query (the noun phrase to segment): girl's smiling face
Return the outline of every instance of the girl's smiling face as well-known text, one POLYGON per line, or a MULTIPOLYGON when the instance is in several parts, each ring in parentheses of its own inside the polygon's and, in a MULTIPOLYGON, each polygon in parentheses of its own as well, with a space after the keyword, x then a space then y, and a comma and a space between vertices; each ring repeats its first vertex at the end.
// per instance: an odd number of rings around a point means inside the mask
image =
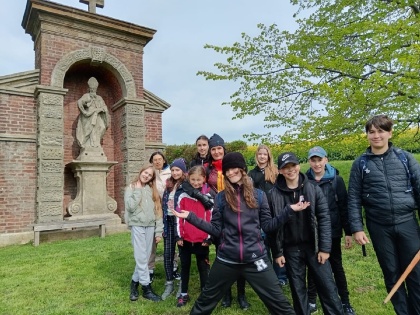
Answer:
POLYGON ((268 163, 269 156, 267 150, 265 149, 260 149, 257 154, 257 158, 258 166, 261 167, 266 167, 268 163))
POLYGON ((205 177, 197 173, 192 173, 194 174, 189 175, 189 181, 192 186, 193 187, 197 189, 201 189, 205 181, 205 177))
POLYGON ((241 185, 242 183, 242 178, 243 176, 240 168, 229 168, 225 173, 225 175, 230 182, 230 183, 235 184, 241 185))
POLYGON ((140 174, 139 178, 141 185, 144 186, 148 183, 149 183, 153 176, 154 171, 151 167, 146 169, 140 174))
POLYGON ((206 157, 208 153, 209 148, 208 141, 207 141, 203 139, 198 139, 196 143, 197 149, 198 152, 201 157, 206 157))
POLYGON ((175 166, 174 165, 171 169, 171 175, 173 178, 173 179, 177 180, 181 178, 183 174, 183 171, 179 168, 175 166))

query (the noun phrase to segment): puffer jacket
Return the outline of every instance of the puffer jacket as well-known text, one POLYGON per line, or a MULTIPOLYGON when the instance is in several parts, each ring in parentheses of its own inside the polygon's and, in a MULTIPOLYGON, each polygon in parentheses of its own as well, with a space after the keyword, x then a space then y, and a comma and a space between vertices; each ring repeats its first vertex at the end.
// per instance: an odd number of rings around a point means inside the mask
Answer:
MULTIPOLYGON (((302 211, 310 211, 310 223, 311 229, 310 233, 313 238, 315 253, 321 252, 330 253, 331 249, 331 223, 327 201, 320 187, 310 182, 305 174, 299 173, 299 184, 298 188, 292 190, 287 187, 284 176, 279 175, 273 189, 269 192, 270 205, 273 216, 277 216, 289 211, 291 204, 297 203, 293 200, 297 200, 296 196, 304 195, 305 201, 310 201, 310 206, 302 211)), ((277 258, 284 255, 284 231, 285 227, 281 226, 275 233, 268 234, 273 257, 277 258)))
POLYGON ((274 231, 289 218, 293 210, 291 209, 272 219, 270 212, 266 196, 264 192, 259 192, 254 188, 254 196, 258 202, 258 194, 262 194, 261 203, 258 209, 251 209, 247 206, 243 196, 242 187, 236 185, 235 188, 238 202, 239 212, 234 212, 229 206, 225 200, 225 191, 219 192, 220 196, 216 196, 215 203, 213 210, 212 219, 210 223, 200 219, 191 211, 186 220, 195 226, 220 239, 220 243, 217 253, 217 259, 221 260, 228 263, 251 263, 267 256, 264 242, 261 235, 261 227, 265 233, 274 231), (222 203, 217 201, 222 199, 222 203))
POLYGON ((324 175, 320 181, 316 181, 313 171, 311 168, 306 172, 308 179, 313 183, 317 185, 321 188, 328 203, 330 213, 332 233, 332 238, 342 238, 344 228, 345 236, 351 236, 350 227, 348 221, 347 196, 347 190, 343 178, 339 175, 339 171, 328 163, 325 166, 325 171, 324 175))
POLYGON ((157 218, 154 211, 155 205, 153 201, 152 192, 151 187, 147 185, 142 188, 134 188, 130 186, 125 189, 124 199, 125 205, 125 221, 128 226, 139 226, 146 227, 155 226, 155 236, 162 236, 163 229, 163 225, 162 218, 157 218))
POLYGON ((409 180, 404 165, 395 153, 390 141, 388 150, 383 155, 376 155, 371 152, 370 147, 366 151, 367 159, 366 168, 362 177, 360 162, 361 157, 359 157, 353 162, 350 174, 348 196, 348 200, 349 222, 352 233, 363 231, 362 205, 364 207, 367 220, 383 225, 394 225, 409 221, 415 216, 415 209, 418 209, 420 186, 419 175, 420 177, 420 166, 413 156, 409 153, 404 151, 407 158, 410 172, 413 178, 411 182, 412 190, 408 192, 409 180))

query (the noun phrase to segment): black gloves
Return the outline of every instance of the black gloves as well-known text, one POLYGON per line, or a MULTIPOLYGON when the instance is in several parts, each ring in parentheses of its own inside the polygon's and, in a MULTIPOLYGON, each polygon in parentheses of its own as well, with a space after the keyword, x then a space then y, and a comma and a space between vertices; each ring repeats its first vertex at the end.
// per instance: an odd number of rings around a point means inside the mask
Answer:
POLYGON ((203 194, 197 189, 191 186, 192 185, 188 182, 184 182, 182 185, 183 190, 191 197, 196 199, 200 201, 204 206, 206 209, 210 209, 213 207, 214 203, 212 198, 204 194, 203 194))

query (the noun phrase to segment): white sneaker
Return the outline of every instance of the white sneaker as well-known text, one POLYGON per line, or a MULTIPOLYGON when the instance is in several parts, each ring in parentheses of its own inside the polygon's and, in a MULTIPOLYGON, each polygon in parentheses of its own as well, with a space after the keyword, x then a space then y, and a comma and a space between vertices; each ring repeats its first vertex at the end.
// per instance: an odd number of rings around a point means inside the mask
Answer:
POLYGON ((165 285, 165 289, 161 297, 162 299, 163 300, 164 300, 171 295, 174 290, 174 286, 173 282, 167 282, 165 285))

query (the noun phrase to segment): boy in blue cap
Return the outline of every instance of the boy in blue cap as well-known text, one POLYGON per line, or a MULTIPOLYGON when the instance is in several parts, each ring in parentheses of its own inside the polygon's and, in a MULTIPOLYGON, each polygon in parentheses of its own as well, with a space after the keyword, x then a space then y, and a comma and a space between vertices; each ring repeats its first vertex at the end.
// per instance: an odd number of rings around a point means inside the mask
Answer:
MULTIPOLYGON (((332 245, 329 259, 343 307, 345 315, 351 315, 355 313, 350 303, 346 277, 342 263, 341 240, 344 228, 345 236, 345 248, 350 248, 352 245, 352 237, 348 221, 347 200, 347 193, 345 184, 343 179, 339 174, 338 170, 328 163, 327 151, 319 146, 315 146, 309 150, 308 157, 310 168, 306 173, 309 180, 319 186, 322 190, 327 200, 330 212, 332 245)), ((308 295, 311 313, 316 312, 316 288, 310 271, 308 274, 308 295)))

